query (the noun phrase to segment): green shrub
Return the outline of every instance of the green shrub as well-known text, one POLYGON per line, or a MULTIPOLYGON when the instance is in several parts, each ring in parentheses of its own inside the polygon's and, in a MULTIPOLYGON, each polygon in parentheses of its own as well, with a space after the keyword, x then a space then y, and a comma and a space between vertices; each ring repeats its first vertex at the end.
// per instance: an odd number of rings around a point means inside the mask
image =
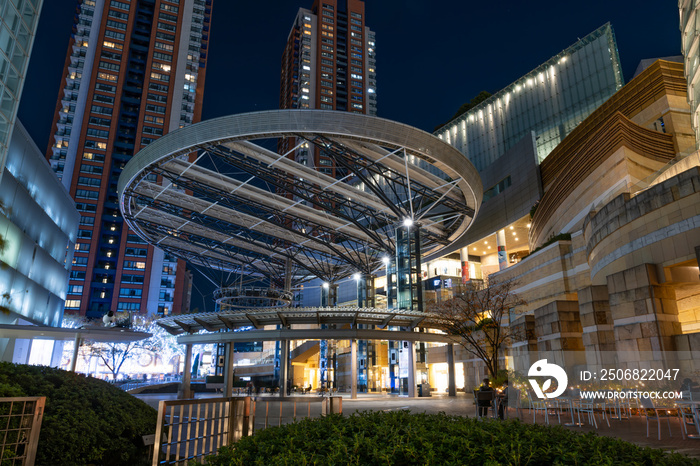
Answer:
POLYGON ((148 448, 143 445, 142 436, 155 433, 157 411, 138 399, 103 381, 70 372, 44 366, 29 366, 0 362, 0 397, 13 396, 46 396, 46 404, 41 429, 36 461, 36 465, 131 465, 148 464, 148 448))
POLYGON ((556 242, 561 241, 567 241, 571 240, 571 234, 567 233, 561 233, 557 235, 551 235, 548 240, 539 247, 531 251, 527 254, 521 257, 521 260, 523 260, 527 257, 539 251, 556 242))
POLYGON ((587 465, 671 465, 700 464, 681 455, 666 453, 662 450, 640 447, 617 439, 573 432, 560 427, 525 424, 516 420, 502 421, 490 420, 486 421, 447 415, 412 414, 401 411, 397 412, 366 412, 349 416, 332 415, 313 420, 306 419, 293 424, 265 429, 230 446, 221 448, 216 456, 207 457, 207 464, 218 466, 231 465, 285 465, 292 466, 315 465, 521 465, 562 465, 566 464, 587 465))

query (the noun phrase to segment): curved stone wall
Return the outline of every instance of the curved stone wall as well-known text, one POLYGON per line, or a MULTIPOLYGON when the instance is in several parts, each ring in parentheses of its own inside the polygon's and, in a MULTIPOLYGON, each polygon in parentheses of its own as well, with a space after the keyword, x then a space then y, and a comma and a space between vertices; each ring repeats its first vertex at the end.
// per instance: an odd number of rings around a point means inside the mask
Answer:
POLYGON ((631 198, 628 194, 620 195, 593 215, 585 224, 584 232, 593 285, 606 284, 606 276, 646 263, 656 264, 665 267, 695 259, 694 247, 700 237, 700 167, 695 167, 648 189, 631 198))

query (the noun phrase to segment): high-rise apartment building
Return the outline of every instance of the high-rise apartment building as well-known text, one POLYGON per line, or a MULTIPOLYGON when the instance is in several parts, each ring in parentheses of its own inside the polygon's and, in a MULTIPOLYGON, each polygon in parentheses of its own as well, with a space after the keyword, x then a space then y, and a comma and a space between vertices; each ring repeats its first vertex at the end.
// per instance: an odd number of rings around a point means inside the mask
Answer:
MULTIPOLYGON (((313 109, 345 111, 372 115, 376 115, 376 54, 375 33, 365 25, 364 1, 358 0, 315 0, 311 10, 300 8, 292 27, 282 56, 280 102, 280 109, 313 109)), ((310 155, 307 146, 298 146, 298 141, 290 138, 280 142, 279 150, 284 154, 297 147, 289 156, 302 164, 316 167, 322 173, 335 176, 335 168, 331 158, 318 151, 310 155)))
MULTIPOLYGON (((281 68, 280 109, 313 109, 342 111, 372 115, 377 114, 376 53, 375 33, 366 26, 364 2, 360 0, 314 0, 311 10, 300 8, 294 21, 282 57, 281 68)), ((285 138, 278 141, 278 151, 300 164, 312 167, 323 174, 340 179, 350 175, 343 168, 337 167, 332 156, 317 146, 296 138, 285 138)), ((325 386, 335 385, 331 360, 335 360, 336 349, 325 341, 321 341, 315 349, 319 353, 320 383, 325 386)), ((367 385, 367 371, 364 363, 374 352, 374 345, 364 340, 358 344, 360 367, 358 374, 358 382, 362 392, 367 385)), ((317 303, 323 306, 334 305, 336 298, 330 299, 327 292, 317 303)), ((295 298, 299 302, 305 302, 303 293, 297 292, 295 298)), ((278 343, 275 354, 280 358, 280 347, 278 343)), ((294 225, 302 231, 306 225, 294 225)), ((356 293, 352 298, 360 299, 360 294, 356 293)), ((292 378, 298 377, 298 373, 292 372, 292 378)), ((294 199, 303 204, 303 199, 294 199)))
POLYGON ((66 305, 66 311, 98 318, 109 310, 165 314, 180 312, 187 302, 185 263, 146 243, 128 229, 120 216, 116 184, 123 167, 136 152, 163 134, 200 120, 211 15, 212 0, 83 0, 78 2, 73 34, 70 41, 47 156, 52 167, 71 194, 81 215, 66 305))

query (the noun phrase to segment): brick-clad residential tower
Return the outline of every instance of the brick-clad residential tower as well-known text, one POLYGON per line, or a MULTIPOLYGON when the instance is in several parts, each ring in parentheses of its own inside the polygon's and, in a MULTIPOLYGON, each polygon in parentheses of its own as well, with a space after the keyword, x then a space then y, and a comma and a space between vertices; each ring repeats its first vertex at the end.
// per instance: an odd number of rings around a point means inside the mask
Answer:
MULTIPOLYGON (((311 109, 334 110, 376 115, 376 55, 375 34, 365 24, 364 2, 360 0, 315 0, 311 10, 301 8, 295 19, 282 56, 280 98, 280 109, 311 109)), ((332 160, 318 151, 311 155, 305 147, 300 147, 289 156, 303 164, 315 167, 323 173, 336 176, 332 160)), ((280 151, 286 153, 298 144, 294 139, 288 139, 280 142, 280 151)))
MULTIPOLYGON (((375 33, 366 26, 365 6, 362 0, 314 0, 311 9, 300 8, 290 31, 281 62, 280 109, 312 109, 342 111, 372 115, 377 114, 376 53, 375 33)), ((291 137, 278 140, 278 152, 300 164, 311 167, 320 172, 340 180, 350 176, 347 169, 336 165, 330 154, 298 138, 291 137)), ((335 355, 339 353, 336 347, 323 340, 318 345, 320 365, 319 382, 324 387, 338 382, 330 375, 336 371, 327 369, 335 366, 335 355)), ((376 361, 376 344, 361 339, 358 344, 358 384, 366 389, 368 385, 368 361, 376 361)), ((322 295, 319 304, 325 306, 337 304, 336 294, 337 286, 331 285, 322 295)), ((303 293, 298 292, 295 297, 300 303, 304 301, 303 293)), ((303 230, 307 225, 299 224, 291 227, 303 230)), ((290 372, 295 377, 300 376, 297 368, 290 372)), ((293 199, 299 203, 312 204, 301 199, 293 199)), ((330 210, 336 206, 325 204, 330 210)))
POLYGON ((212 0, 78 0, 72 38, 69 44, 47 155, 49 162, 72 196, 81 215, 80 226, 65 311, 98 318, 109 310, 166 314, 179 313, 188 308, 190 279, 186 276, 185 263, 144 242, 127 228, 122 219, 118 208, 117 183, 122 169, 135 153, 161 135, 200 120, 204 88, 208 38, 211 22, 212 0))

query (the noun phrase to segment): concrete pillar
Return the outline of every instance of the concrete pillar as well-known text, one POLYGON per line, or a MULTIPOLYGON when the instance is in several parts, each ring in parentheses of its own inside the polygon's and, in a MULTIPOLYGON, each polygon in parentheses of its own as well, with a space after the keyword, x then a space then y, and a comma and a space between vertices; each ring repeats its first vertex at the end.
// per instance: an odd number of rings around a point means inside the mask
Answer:
POLYGON ((506 239, 505 230, 501 230, 497 232, 497 244, 498 256, 499 270, 502 270, 508 267, 508 257, 506 247, 506 239))
POLYGON ((71 372, 75 372, 76 368, 77 361, 79 349, 81 343, 81 339, 79 334, 76 334, 74 341, 74 346, 70 363, 70 367, 69 371, 71 372))
POLYGON ((674 337, 682 333, 678 315, 677 303, 674 287, 660 282, 657 276, 657 267, 652 264, 644 264, 607 276, 607 288, 609 292, 610 311, 614 327, 615 345, 618 356, 618 365, 622 368, 677 368, 677 357, 674 337))
POLYGON ((454 351, 454 344, 447 344, 447 353, 448 375, 448 396, 452 397, 456 396, 456 385, 455 372, 454 351))
POLYGON ((184 366, 182 379, 178 393, 178 399, 186 399, 192 397, 190 382, 191 378, 192 362, 192 354, 193 344, 186 344, 184 366))
POLYGON ((566 368, 571 368, 586 364, 586 358, 582 338, 582 331, 578 301, 567 301, 561 300, 552 302, 534 310, 535 324, 535 334, 537 338, 537 347, 540 354, 548 354, 548 360, 553 357, 552 362, 566 368))
MULTIPOLYGON (((534 315, 521 315, 512 321, 510 326, 512 338, 510 354, 513 359, 513 364, 515 372, 520 372, 527 373, 531 365, 539 359, 538 355, 537 340, 535 328, 535 319, 534 315)), ((467 376, 467 372, 465 367, 465 381, 467 376)))
POLYGON ((288 387, 289 383, 288 378, 289 377, 288 370, 289 363, 290 343, 288 339, 281 340, 280 375, 280 397, 284 397, 287 396, 288 387))
POLYGON ((416 397, 416 365, 415 346, 415 342, 409 342, 408 361, 409 366, 408 377, 408 397, 412 398, 416 397))
POLYGON ((468 246, 460 249, 461 273, 462 279, 461 281, 463 285, 470 280, 469 271, 469 263, 468 246))
POLYGON ((351 343, 351 399, 357 399, 357 340, 352 338, 351 343))
POLYGON ((234 377, 233 370, 233 342, 227 342, 225 351, 224 376, 224 397, 232 397, 233 381, 234 377))
POLYGON ((608 367, 613 366, 617 361, 614 325, 610 309, 610 298, 606 285, 596 285, 582 288, 578 290, 579 311, 583 334, 582 339, 585 349, 587 365, 591 366, 608 367))

